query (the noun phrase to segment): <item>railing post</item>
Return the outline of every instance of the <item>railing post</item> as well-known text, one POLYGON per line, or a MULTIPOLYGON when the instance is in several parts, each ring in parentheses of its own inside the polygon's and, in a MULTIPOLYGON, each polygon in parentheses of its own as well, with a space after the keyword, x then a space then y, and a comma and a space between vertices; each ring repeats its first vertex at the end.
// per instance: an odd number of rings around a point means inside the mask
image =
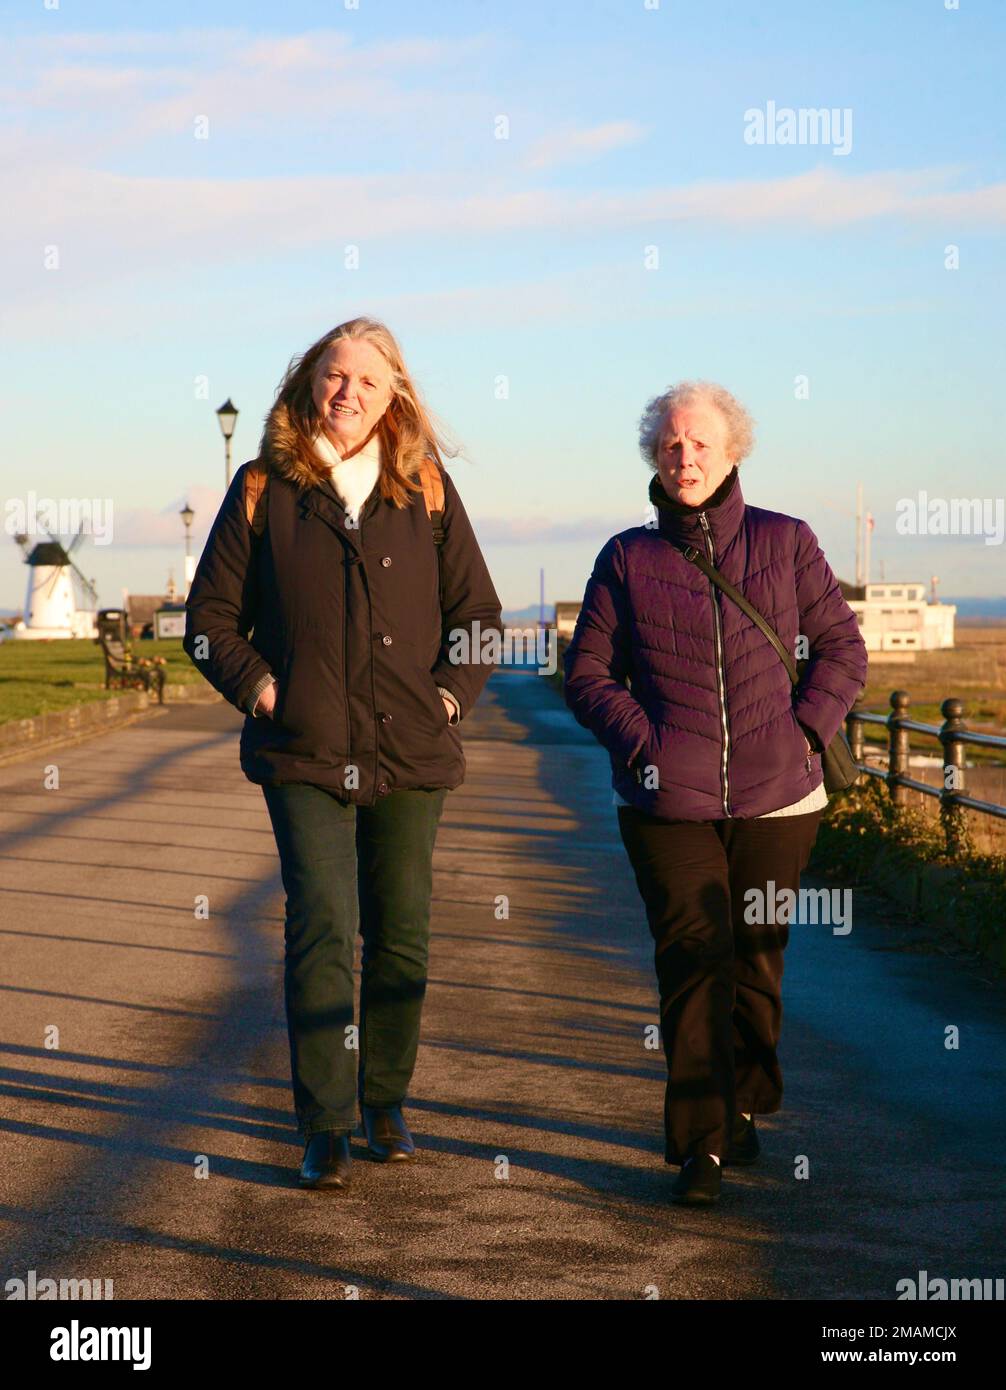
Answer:
POLYGON ((965 791, 965 746, 960 737, 965 731, 962 700, 949 698, 942 702, 941 709, 945 721, 940 730, 939 736, 944 753, 944 769, 943 788, 940 795, 941 816, 948 855, 955 858, 964 853, 967 847, 968 834, 965 811, 957 802, 956 797, 965 791))
POLYGON ((863 698, 863 691, 861 690, 846 718, 846 733, 852 754, 857 763, 862 763, 864 754, 864 747, 863 724, 855 715, 860 711, 863 698))
POLYGON ((901 720, 906 718, 911 697, 905 692, 900 690, 892 693, 890 697, 891 713, 888 717, 889 739, 889 760, 887 781, 892 801, 895 806, 902 807, 907 803, 907 789, 898 784, 897 778, 907 774, 909 751, 909 732, 901 726, 901 720))

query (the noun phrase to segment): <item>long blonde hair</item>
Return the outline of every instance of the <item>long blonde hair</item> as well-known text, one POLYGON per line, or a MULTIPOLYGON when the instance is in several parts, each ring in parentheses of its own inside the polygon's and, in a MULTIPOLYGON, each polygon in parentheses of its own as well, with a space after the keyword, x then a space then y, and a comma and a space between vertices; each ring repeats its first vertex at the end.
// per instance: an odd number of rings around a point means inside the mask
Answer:
POLYGON ((293 357, 278 389, 275 404, 284 406, 299 450, 306 461, 313 458, 313 441, 319 430, 318 412, 313 400, 312 383, 315 369, 327 349, 340 339, 365 340, 382 354, 391 372, 391 400, 377 428, 382 454, 382 467, 379 482, 381 495, 401 509, 411 504, 410 494, 423 490, 415 476, 425 456, 443 464, 443 455, 450 452, 433 424, 407 368, 400 347, 386 324, 362 315, 346 321, 318 339, 303 354, 293 357))

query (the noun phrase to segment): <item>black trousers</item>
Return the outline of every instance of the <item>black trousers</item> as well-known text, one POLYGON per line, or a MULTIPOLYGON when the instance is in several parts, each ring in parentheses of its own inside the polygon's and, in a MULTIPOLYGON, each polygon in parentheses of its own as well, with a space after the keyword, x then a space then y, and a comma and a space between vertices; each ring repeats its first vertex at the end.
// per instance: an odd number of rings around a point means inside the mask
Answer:
POLYGON ((780 1109, 783 1086, 777 1051, 781 1028, 783 957, 789 931, 785 911, 774 911, 776 891, 799 888, 799 879, 812 851, 821 811, 796 816, 697 822, 663 820, 630 807, 618 806, 619 824, 654 939, 663 1044, 668 1072, 665 1099, 666 1162, 679 1164, 696 1153, 725 1155, 736 1112, 767 1114, 780 1109), (762 912, 751 889, 761 890, 762 912))

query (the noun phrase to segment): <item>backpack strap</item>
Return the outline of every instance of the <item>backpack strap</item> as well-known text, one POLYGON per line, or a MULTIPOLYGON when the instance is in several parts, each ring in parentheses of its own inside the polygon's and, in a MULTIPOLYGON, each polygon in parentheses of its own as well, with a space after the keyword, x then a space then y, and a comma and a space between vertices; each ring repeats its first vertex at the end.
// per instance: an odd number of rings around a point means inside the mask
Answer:
MULTIPOLYGON (((247 522, 258 538, 264 533, 267 519, 268 471, 256 463, 249 463, 246 469, 244 480, 244 505, 247 522)), ((419 476, 423 491, 425 507, 432 526, 434 543, 439 547, 444 541, 443 519, 444 499, 443 481, 438 467, 432 459, 425 457, 420 465, 419 476)))
POLYGON ((422 485, 425 505, 433 530, 434 545, 440 546, 444 539, 443 521, 444 495, 443 480, 438 467, 434 460, 424 456, 419 468, 419 480, 422 485))
POLYGON ((246 519, 256 537, 261 537, 265 530, 267 518, 268 482, 268 471, 257 464, 248 464, 246 470, 244 480, 244 503, 246 519))

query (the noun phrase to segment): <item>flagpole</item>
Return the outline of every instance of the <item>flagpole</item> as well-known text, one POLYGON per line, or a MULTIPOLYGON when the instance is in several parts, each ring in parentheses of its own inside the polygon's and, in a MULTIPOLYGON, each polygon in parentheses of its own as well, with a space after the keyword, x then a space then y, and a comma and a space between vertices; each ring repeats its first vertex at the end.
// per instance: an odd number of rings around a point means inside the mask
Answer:
POLYGON ((856 537, 855 560, 855 583, 857 587, 863 585, 862 560, 863 492, 863 484, 859 482, 856 489, 856 537))

